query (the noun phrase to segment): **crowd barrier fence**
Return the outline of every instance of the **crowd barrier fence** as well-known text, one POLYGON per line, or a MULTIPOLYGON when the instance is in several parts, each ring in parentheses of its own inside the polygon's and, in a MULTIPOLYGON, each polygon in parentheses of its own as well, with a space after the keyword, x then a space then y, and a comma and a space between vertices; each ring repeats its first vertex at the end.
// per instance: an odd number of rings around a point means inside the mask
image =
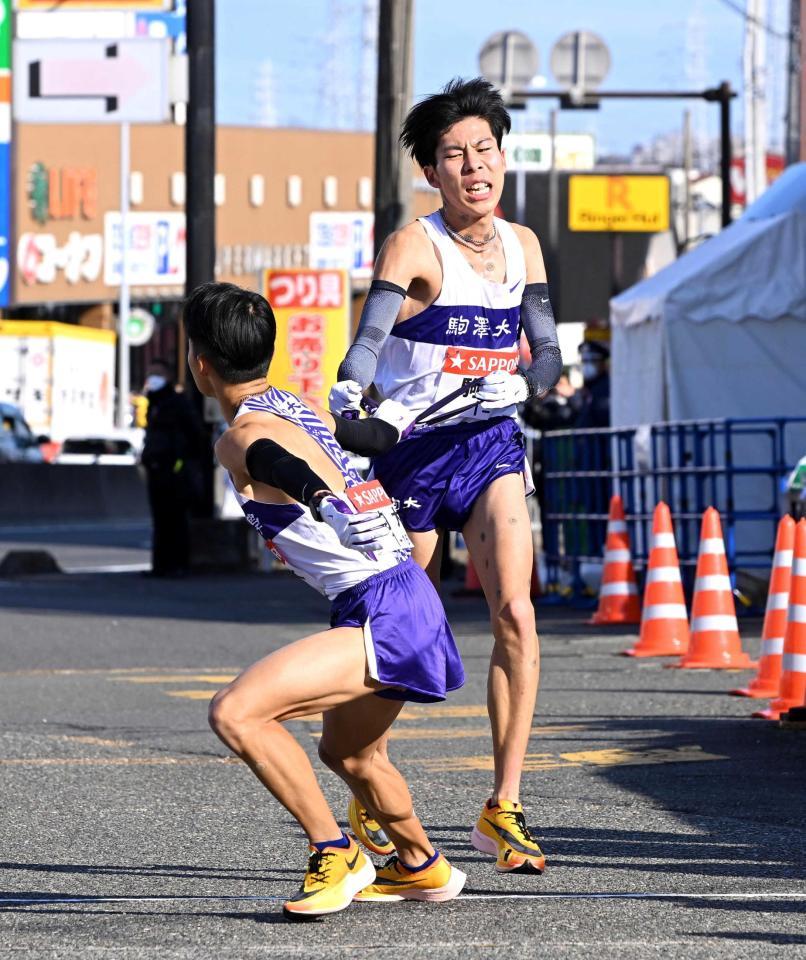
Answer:
MULTIPOLYGON (((547 592, 555 592, 570 581, 572 599, 588 594, 582 565, 602 562, 610 496, 619 493, 624 503, 636 569, 639 573, 648 562, 653 508, 663 499, 671 508, 685 587, 692 588, 697 555, 699 526, 704 509, 714 505, 722 517, 728 563, 734 584, 737 570, 766 571, 770 569, 778 520, 786 508, 782 494, 782 482, 806 450, 806 417, 779 417, 681 421, 622 428, 551 431, 540 437, 541 516, 547 592)), ((536 440, 527 433, 528 448, 532 448, 536 440)))

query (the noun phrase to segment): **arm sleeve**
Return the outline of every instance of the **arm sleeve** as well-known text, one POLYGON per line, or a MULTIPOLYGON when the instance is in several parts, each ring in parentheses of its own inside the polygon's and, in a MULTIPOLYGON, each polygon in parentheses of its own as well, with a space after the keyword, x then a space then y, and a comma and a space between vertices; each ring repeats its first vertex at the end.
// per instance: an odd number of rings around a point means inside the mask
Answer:
POLYGON ((246 452, 246 467, 252 479, 273 486, 299 502, 308 505, 312 497, 316 492, 330 489, 326 483, 314 472, 304 460, 292 454, 276 442, 267 438, 261 438, 250 445, 246 452))
POLYGON ((382 345, 392 330, 407 292, 396 284, 381 280, 373 280, 362 312, 356 336, 338 370, 338 380, 355 380, 364 390, 373 382, 379 353, 382 345))
POLYGON ((521 322, 532 356, 532 361, 529 367, 523 374, 527 381, 532 395, 541 396, 547 393, 558 381, 562 372, 562 359, 559 347, 554 316, 549 297, 548 285, 544 283, 533 283, 525 285, 520 314, 521 322))
POLYGON ((336 440, 343 448, 362 456, 373 456, 385 453, 394 447, 399 439, 399 431, 391 424, 379 419, 368 418, 360 420, 349 420, 337 415, 333 415, 336 425, 334 433, 336 440))

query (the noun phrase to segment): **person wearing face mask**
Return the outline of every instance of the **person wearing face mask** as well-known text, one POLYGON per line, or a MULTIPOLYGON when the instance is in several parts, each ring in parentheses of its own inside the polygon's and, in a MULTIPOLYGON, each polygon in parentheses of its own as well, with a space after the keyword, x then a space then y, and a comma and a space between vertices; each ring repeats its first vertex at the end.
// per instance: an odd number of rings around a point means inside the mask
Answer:
POLYGON ((148 403, 144 445, 141 461, 147 475, 149 500, 152 517, 152 568, 149 575, 160 577, 184 576, 189 570, 189 528, 192 507, 199 497, 201 480, 201 461, 207 442, 203 424, 186 394, 177 392, 169 364, 165 360, 155 359, 149 365, 143 387, 148 403))
POLYGON ((583 379, 583 388, 576 394, 575 399, 579 405, 579 412, 574 424, 574 428, 606 428, 610 426, 610 395, 609 350, 607 344, 600 339, 585 339, 579 348, 579 352, 583 379))

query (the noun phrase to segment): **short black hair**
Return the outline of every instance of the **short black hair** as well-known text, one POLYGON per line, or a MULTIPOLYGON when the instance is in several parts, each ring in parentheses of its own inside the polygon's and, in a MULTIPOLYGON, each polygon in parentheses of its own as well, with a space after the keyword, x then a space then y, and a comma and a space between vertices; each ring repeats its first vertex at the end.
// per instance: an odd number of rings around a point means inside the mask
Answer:
POLYGON ((203 354, 226 383, 235 384, 257 379, 266 375, 274 352, 276 325, 272 308, 263 296, 230 283, 212 281, 197 286, 185 301, 183 318, 187 337, 192 341, 196 354, 203 354))
POLYGON ((500 149, 503 137, 511 129, 511 120, 500 92, 486 79, 479 77, 467 81, 455 77, 438 93, 424 99, 411 108, 404 122, 399 142, 422 168, 436 165, 436 150, 440 137, 454 124, 467 117, 479 117, 487 121, 500 149))

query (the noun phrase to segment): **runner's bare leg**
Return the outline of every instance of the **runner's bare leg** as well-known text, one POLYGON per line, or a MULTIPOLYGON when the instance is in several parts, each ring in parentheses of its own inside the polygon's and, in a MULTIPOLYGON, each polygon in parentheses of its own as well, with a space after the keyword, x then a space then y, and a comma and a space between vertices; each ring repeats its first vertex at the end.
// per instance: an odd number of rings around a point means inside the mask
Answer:
POLYGON ((531 526, 524 495, 524 483, 522 474, 509 474, 495 480, 480 496, 462 533, 489 605, 494 644, 488 679, 488 710, 492 729, 495 776, 493 799, 519 800, 520 780, 534 712, 539 676, 539 649, 534 610, 530 596, 533 550, 531 526))
POLYGON ((416 866, 428 859, 434 851, 415 813, 407 784, 399 772, 388 759, 385 744, 388 728, 404 705, 402 701, 389 700, 371 695, 329 711, 324 716, 322 737, 319 752, 321 760, 345 781, 361 804, 381 825, 404 863, 416 866))
MULTIPOLYGON (((339 627, 310 636, 277 650, 251 666, 213 698, 210 708, 210 724, 224 743, 246 762, 261 782, 301 825, 312 844, 340 837, 341 831, 322 793, 305 750, 283 725, 282 721, 338 707, 365 696, 379 685, 367 678, 366 656, 362 629, 357 627, 339 627)), ((385 730, 399 711, 401 703, 374 696, 364 709, 369 718, 374 714, 373 729, 368 730, 366 744, 361 743, 362 730, 358 729, 352 742, 358 748, 376 749, 380 730, 385 730)), ((390 799, 393 808, 405 807, 405 800, 390 799)), ((420 836, 413 836, 412 842, 417 843, 420 836)))
POLYGON ((436 589, 439 590, 440 584, 440 572, 443 540, 445 535, 442 530, 431 530, 429 531, 417 532, 407 531, 413 546, 412 558, 426 573, 436 589))

